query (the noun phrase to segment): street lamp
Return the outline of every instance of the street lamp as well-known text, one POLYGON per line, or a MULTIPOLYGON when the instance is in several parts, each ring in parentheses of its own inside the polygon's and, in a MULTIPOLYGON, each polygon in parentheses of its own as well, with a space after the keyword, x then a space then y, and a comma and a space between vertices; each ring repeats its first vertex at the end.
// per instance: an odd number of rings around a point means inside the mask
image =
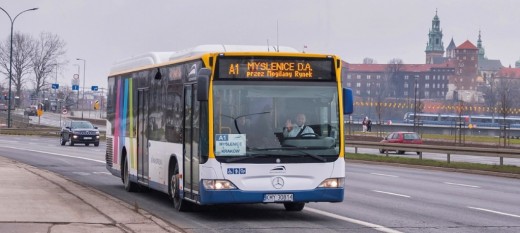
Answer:
MULTIPOLYGON (((78 69, 77 76, 78 83, 76 84, 79 86, 79 81, 80 69, 80 65, 78 64, 74 64, 75 67, 76 65, 78 69)), ((79 110, 79 87, 78 89, 76 104, 76 110, 79 110)), ((75 80, 77 79, 75 78, 74 78, 75 80)), ((75 83, 74 81, 73 85, 75 83)))
POLYGON ((8 124, 8 128, 11 128, 11 98, 12 100, 11 92, 12 72, 12 61, 13 41, 13 31, 14 23, 17 17, 23 13, 29 11, 37 10, 39 8, 33 8, 25 10, 17 14, 14 18, 14 19, 10 16, 8 12, 1 7, 0 8, 1 10, 6 13, 9 18, 11 22, 11 26, 10 43, 10 58, 9 77, 9 92, 8 111, 8 120, 7 118, 8 124))
POLYGON ((414 119, 413 117, 414 124, 413 128, 414 132, 417 132, 416 128, 417 126, 417 76, 415 76, 414 81, 414 119))
MULTIPOLYGON (((83 115, 84 110, 85 94, 85 84, 86 68, 86 61, 85 59, 77 58, 76 59, 76 60, 80 60, 83 61, 84 65, 84 69, 83 82, 83 95, 82 100, 83 98, 82 107, 82 119, 84 118, 83 115)), ((79 91, 78 92, 79 94, 79 91)))

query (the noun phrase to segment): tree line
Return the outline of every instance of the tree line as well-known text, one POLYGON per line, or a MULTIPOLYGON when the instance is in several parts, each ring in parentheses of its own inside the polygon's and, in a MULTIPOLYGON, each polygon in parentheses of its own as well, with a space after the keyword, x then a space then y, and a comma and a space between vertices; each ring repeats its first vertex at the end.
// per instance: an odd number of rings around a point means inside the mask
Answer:
MULTIPOLYGON (((50 88, 50 83, 54 83, 54 74, 58 72, 59 67, 63 67, 69 62, 65 60, 66 48, 66 42, 57 35, 49 32, 41 32, 38 37, 16 32, 12 38, 12 61, 11 84, 12 96, 20 96, 23 89, 28 88, 28 84, 32 84, 36 97, 42 91, 50 88)), ((6 82, 4 86, 2 83, 2 89, 7 93, 9 82, 9 74, 11 47, 11 36, 9 35, 5 41, 0 43, 0 73, 4 75, 6 82)))

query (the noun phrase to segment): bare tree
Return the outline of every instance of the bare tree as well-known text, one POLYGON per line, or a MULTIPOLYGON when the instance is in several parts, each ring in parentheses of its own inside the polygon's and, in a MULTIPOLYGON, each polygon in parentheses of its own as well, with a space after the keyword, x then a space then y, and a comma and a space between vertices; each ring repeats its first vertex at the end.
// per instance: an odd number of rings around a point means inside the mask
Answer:
POLYGON ((47 80, 56 69, 60 65, 59 60, 66 52, 65 48, 66 44, 63 40, 60 39, 57 35, 46 32, 42 32, 39 37, 39 40, 35 41, 34 48, 34 53, 31 60, 32 64, 33 71, 35 75, 35 79, 33 80, 35 89, 35 93, 38 94, 44 87, 48 85, 47 80))
POLYGON ((400 87, 399 83, 401 83, 399 80, 399 74, 403 65, 403 63, 402 59, 396 58, 392 58, 388 63, 388 65, 386 71, 388 79, 387 78, 387 83, 392 86, 391 87, 389 92, 391 96, 396 97, 397 93, 399 93, 398 87, 400 87))
MULTIPOLYGON (((27 81, 28 75, 31 71, 32 67, 31 58, 33 54, 34 50, 34 39, 29 35, 16 33, 13 35, 12 50, 12 74, 11 81, 15 88, 15 95, 20 96, 22 89, 27 81)), ((8 81, 9 79, 10 55, 10 39, 9 36, 5 42, 0 45, 0 73, 6 75, 8 81)))
POLYGON ((367 57, 363 59, 363 64, 377 64, 377 61, 376 60, 372 58, 367 57))

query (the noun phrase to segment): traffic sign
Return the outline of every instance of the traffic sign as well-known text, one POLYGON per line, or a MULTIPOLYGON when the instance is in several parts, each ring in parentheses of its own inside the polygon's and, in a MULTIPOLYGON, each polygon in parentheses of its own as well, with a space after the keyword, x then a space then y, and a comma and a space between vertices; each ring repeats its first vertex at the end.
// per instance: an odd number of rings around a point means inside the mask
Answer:
POLYGON ((67 110, 65 109, 63 109, 62 112, 63 115, 66 115, 67 114, 67 110))
POLYGON ((91 89, 93 91, 98 91, 98 86, 92 86, 91 89))
POLYGON ((93 107, 94 107, 94 110, 99 110, 100 109, 100 105, 99 100, 96 100, 93 107))
POLYGON ((74 74, 73 77, 74 79, 79 80, 79 74, 74 74))
POLYGON ((56 84, 52 84, 52 89, 58 89, 59 88, 59 84, 55 83, 56 84))
POLYGON ((72 85, 72 90, 78 90, 79 92, 79 85, 72 85))

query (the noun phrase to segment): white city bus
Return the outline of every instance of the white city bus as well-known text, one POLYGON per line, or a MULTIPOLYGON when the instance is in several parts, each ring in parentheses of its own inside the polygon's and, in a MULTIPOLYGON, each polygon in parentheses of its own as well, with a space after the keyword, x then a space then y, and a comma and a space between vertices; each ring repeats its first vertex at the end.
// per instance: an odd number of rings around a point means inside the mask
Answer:
POLYGON ((353 108, 352 91, 341 87, 341 60, 333 55, 299 53, 292 49, 282 47, 278 52, 268 51, 267 47, 257 46, 239 46, 206 45, 179 52, 165 53, 154 53, 129 59, 114 66, 108 79, 106 166, 112 174, 121 177, 126 190, 135 191, 142 186, 168 193, 172 199, 175 208, 181 211, 189 210, 192 204, 207 205, 237 203, 283 203, 288 211, 301 211, 307 202, 340 202, 344 199, 345 164, 343 115, 351 113, 353 108), (292 138, 284 138, 283 131, 289 119, 294 123, 296 114, 306 114, 306 124, 314 133, 302 134, 292 138))

